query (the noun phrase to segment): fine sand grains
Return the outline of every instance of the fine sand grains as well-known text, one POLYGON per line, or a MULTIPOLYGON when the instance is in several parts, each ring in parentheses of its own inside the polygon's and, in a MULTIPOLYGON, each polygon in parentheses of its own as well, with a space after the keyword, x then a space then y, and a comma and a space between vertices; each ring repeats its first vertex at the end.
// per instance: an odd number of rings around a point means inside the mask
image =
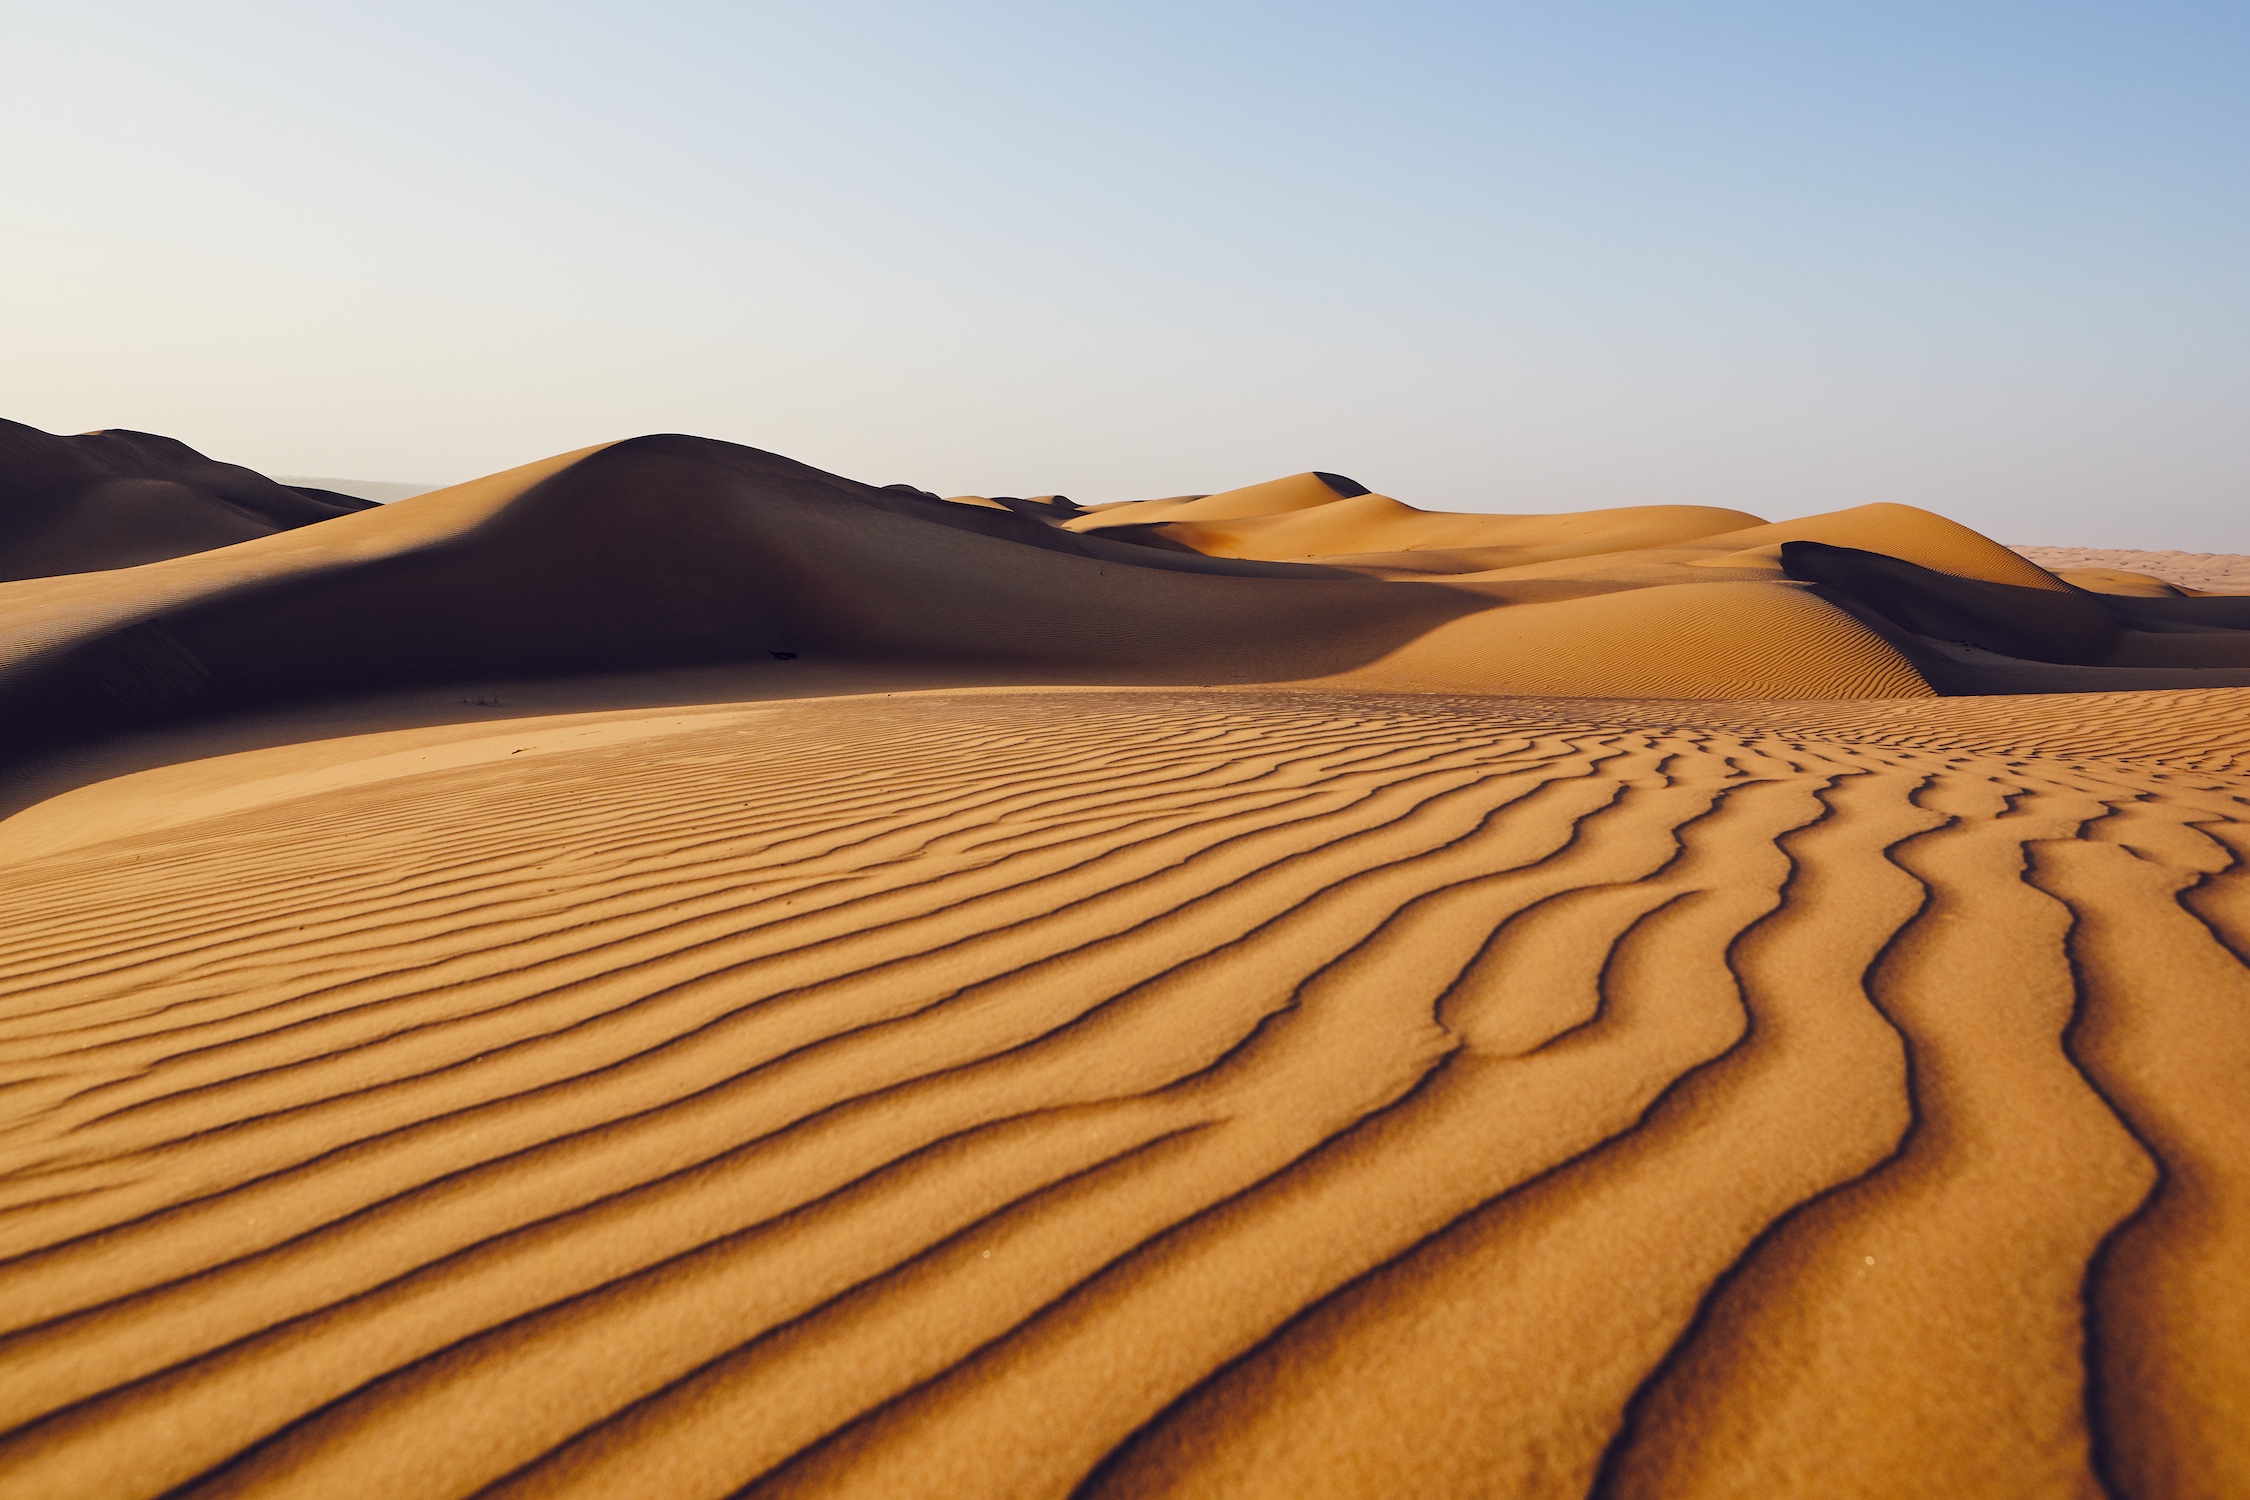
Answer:
POLYGON ((132 832, 87 788, 78 842, 47 818, 0 874, 0 1494, 49 1496, 579 1496, 2216 1495, 2250 1492, 2250 972, 2250 800, 2238 749, 2250 691, 1843 703, 1564 702, 1350 692, 1028 691, 815 700, 521 729, 529 753, 415 761, 394 733, 293 780, 263 751, 197 768, 204 815, 132 832))

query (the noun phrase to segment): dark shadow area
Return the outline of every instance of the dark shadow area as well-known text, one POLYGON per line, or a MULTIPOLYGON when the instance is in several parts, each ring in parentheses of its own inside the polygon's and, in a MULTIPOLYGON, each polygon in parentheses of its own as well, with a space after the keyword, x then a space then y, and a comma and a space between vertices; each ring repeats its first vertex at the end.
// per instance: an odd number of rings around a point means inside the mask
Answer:
POLYGON ((1952 696, 2250 686, 2250 598, 2143 598, 2103 595, 2072 587, 2049 590, 1954 577, 1882 554, 1812 542, 1784 542, 1780 557, 1787 576, 1812 584, 1816 594, 1852 614, 1900 650, 1938 691, 1952 696))
POLYGON ((374 503, 330 491, 286 486, 241 466, 222 463, 170 438, 122 430, 63 436, 0 420, 0 581, 108 570, 209 550, 372 507, 374 503))

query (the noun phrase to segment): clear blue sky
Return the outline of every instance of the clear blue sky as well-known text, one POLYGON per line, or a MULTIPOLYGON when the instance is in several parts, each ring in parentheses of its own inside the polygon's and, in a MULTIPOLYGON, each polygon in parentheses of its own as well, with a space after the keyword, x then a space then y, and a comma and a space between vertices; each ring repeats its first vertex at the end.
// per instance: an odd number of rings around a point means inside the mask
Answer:
POLYGON ((2006 540, 2250 550, 2250 5, 2041 3, 1053 4, 115 4, 5 5, 6 90, 0 92, 0 414, 55 430, 138 426, 274 472, 445 482, 613 436, 678 429, 769 447, 877 483, 1108 499, 1218 488, 1317 466, 1426 506, 1520 512, 1683 500, 1786 516, 1885 498, 1940 508, 2006 540))

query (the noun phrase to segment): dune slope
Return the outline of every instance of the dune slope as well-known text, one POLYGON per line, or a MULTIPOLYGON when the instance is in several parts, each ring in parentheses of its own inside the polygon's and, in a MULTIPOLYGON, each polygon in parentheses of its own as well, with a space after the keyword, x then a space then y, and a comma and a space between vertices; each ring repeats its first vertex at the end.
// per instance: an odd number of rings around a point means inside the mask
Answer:
POLYGON ((173 439, 120 430, 59 437, 13 422, 0 421, 0 581, 119 568, 229 545, 369 508, 371 502, 325 490, 285 486, 245 468, 212 460, 173 439))

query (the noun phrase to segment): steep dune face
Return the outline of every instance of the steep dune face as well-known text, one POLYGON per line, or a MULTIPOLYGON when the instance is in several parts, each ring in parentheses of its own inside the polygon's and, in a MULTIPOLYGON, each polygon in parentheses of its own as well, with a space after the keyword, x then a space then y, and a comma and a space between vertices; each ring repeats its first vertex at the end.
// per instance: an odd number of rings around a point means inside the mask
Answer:
POLYGON ((1879 1495, 2230 1494, 2250 1480, 2250 1187, 2240 1121, 2250 910, 2241 692, 1855 705, 1601 703, 1326 694, 1014 692, 767 704, 493 727, 525 748, 412 770, 419 731, 371 738, 366 772, 291 783, 286 747, 194 772, 208 815, 141 833, 100 817, 125 783, 72 793, 95 840, 17 851, 0 894, 9 1182, 0 1488, 32 1495, 697 1495, 1879 1495))
POLYGON ((370 502, 327 491, 285 487, 250 470, 212 460, 172 439, 121 430, 57 437, 17 423, 0 421, 0 581, 119 568, 229 545, 369 508, 370 502))

